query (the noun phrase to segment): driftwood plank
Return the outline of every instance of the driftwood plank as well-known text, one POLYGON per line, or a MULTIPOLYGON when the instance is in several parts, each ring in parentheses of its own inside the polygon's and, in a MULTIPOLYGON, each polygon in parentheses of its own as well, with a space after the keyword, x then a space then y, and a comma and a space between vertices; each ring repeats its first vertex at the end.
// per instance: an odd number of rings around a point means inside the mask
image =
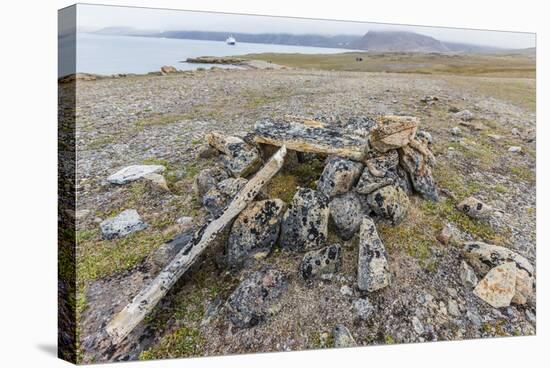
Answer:
POLYGON ((275 122, 267 120, 256 123, 254 140, 258 143, 268 144, 278 146, 285 146, 289 149, 301 152, 308 152, 337 155, 343 157, 359 161, 364 161, 368 148, 368 143, 366 139, 352 135, 341 130, 327 128, 320 124, 306 124, 287 122, 275 122))
POLYGON ((263 187, 279 170, 283 165, 287 150, 283 145, 263 167, 244 187, 237 195, 220 217, 214 220, 207 226, 202 235, 193 246, 183 248, 167 266, 160 272, 158 276, 125 307, 113 319, 106 327, 107 332, 115 344, 123 340, 143 319, 149 313, 176 282, 190 267, 196 261, 198 256, 208 247, 231 221, 253 200, 263 187))

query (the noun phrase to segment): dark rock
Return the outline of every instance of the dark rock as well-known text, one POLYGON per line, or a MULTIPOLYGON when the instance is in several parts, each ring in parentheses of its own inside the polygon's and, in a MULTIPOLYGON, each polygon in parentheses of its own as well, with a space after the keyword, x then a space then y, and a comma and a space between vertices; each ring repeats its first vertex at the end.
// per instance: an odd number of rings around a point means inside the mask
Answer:
POLYGON ((200 199, 211 189, 213 188, 221 181, 229 178, 229 174, 223 168, 217 167, 209 168, 203 170, 197 175, 195 179, 193 188, 196 196, 200 199))
POLYGON ((337 272, 340 262, 341 247, 337 243, 324 248, 306 253, 299 267, 300 275, 306 280, 310 280, 316 278, 322 278, 327 275, 331 275, 337 272))
POLYGON ((431 169, 435 161, 434 156, 424 144, 418 141, 411 141, 414 142, 414 148, 409 145, 400 149, 400 161, 401 165, 409 175, 411 180, 412 186, 423 198, 430 200, 437 201, 438 197, 437 189, 433 178, 431 169))
POLYGON ((330 156, 321 176, 316 189, 330 198, 340 194, 347 193, 357 181, 361 173, 363 166, 362 164, 336 156, 330 156))
POLYGON ((388 257, 384 247, 378 235, 374 222, 368 216, 363 219, 360 231, 358 270, 357 280, 359 289, 370 292, 378 290, 389 285, 391 277, 388 262, 388 257))
POLYGON ((279 198, 250 203, 247 208, 241 212, 233 224, 229 236, 226 249, 226 256, 228 264, 232 266, 238 265, 246 258, 261 253, 268 254, 277 240, 279 235, 281 219, 286 207, 285 203, 279 198))
POLYGON ((301 251, 318 248, 324 246, 327 238, 329 211, 328 200, 325 195, 312 189, 306 188, 300 188, 294 196, 290 208, 284 213, 281 229, 281 234, 280 243, 282 248, 297 251, 301 251))
POLYGON ((330 212, 330 218, 338 234, 343 240, 350 240, 360 227, 364 211, 362 201, 358 194, 349 191, 348 193, 334 197, 329 204, 330 212))
POLYGON ((226 207, 241 189, 245 186, 248 181, 243 178, 230 178, 220 181, 215 187, 210 189, 202 198, 202 204, 211 215, 216 218, 222 214, 226 207))
POLYGON ((188 228, 173 239, 163 244, 156 249, 153 253, 151 257, 151 261, 158 271, 163 268, 176 256, 176 254, 180 251, 185 247, 190 247, 192 243, 190 242, 193 240, 194 232, 193 228, 188 228))
POLYGON ((386 186, 368 195, 367 198, 367 202, 370 208, 378 215, 391 221, 393 225, 400 223, 407 214, 410 203, 408 197, 402 189, 391 186, 386 186))
POLYGON ((245 177, 255 172, 260 167, 262 162, 260 152, 256 147, 249 144, 239 137, 227 136, 214 132, 206 135, 206 139, 211 146, 223 153, 221 156, 221 160, 227 170, 235 177, 245 177))
POLYGON ((250 328, 265 320, 271 315, 276 313, 277 309, 277 301, 287 287, 287 283, 286 276, 280 271, 270 268, 265 268, 252 274, 239 285, 230 296, 226 304, 229 318, 234 325, 241 328, 250 328))

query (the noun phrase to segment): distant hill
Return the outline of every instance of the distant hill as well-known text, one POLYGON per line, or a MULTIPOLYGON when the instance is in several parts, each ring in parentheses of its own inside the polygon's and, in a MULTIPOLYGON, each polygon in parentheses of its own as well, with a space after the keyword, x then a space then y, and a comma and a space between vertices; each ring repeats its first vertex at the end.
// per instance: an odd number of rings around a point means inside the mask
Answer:
POLYGON ((449 50, 443 43, 435 38, 411 32, 397 31, 369 31, 359 40, 351 45, 355 48, 368 51, 385 52, 448 52, 449 50))
POLYGON ((338 48, 350 48, 349 45, 358 39, 358 36, 348 35, 339 35, 331 36, 311 34, 270 33, 253 34, 245 33, 218 32, 200 31, 166 31, 151 36, 159 37, 189 39, 204 40, 224 41, 230 34, 234 36, 238 42, 273 44, 288 45, 321 47, 338 48))
POLYGON ((230 35, 234 36, 238 42, 287 45, 338 48, 353 50, 362 50, 374 52, 407 52, 430 53, 473 53, 492 54, 511 53, 534 54, 534 48, 528 49, 507 49, 463 43, 441 41, 436 38, 412 32, 400 31, 368 31, 364 36, 350 35, 333 35, 276 33, 264 33, 260 34, 229 32, 193 31, 166 31, 162 32, 150 30, 143 30, 127 27, 109 27, 93 32, 97 34, 136 36, 166 38, 223 41, 230 35))

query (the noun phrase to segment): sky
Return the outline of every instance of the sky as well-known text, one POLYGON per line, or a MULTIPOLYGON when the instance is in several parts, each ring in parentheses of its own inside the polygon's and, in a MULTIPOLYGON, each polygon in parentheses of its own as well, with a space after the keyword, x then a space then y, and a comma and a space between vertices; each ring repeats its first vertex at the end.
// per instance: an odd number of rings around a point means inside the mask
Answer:
POLYGON ((231 33, 282 33, 334 35, 338 34, 363 35, 370 30, 395 31, 408 31, 434 37, 442 41, 457 42, 505 48, 520 48, 535 47, 535 33, 510 32, 415 26, 360 22, 338 21, 244 15, 159 9, 88 5, 78 5, 77 16, 78 30, 87 32, 108 27, 130 27, 142 30, 159 31, 184 30, 213 31, 219 31, 231 33))

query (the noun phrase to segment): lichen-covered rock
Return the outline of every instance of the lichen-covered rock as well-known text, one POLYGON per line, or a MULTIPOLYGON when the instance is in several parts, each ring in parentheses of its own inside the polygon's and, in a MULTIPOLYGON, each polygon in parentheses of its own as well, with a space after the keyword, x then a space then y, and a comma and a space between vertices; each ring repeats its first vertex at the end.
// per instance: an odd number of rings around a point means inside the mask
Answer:
POLYGON ((111 175, 106 179, 109 183, 122 185, 143 178, 146 174, 159 173, 164 171, 165 167, 161 165, 132 165, 122 169, 111 175))
POLYGON ((482 219, 486 218, 491 215, 492 211, 493 211, 491 207, 478 199, 474 197, 468 197, 461 202, 457 205, 457 209, 464 213, 470 217, 477 219, 482 219))
POLYGON ((310 280, 316 278, 323 278, 323 276, 334 274, 338 270, 340 259, 341 247, 337 243, 324 248, 306 253, 299 267, 300 276, 306 280, 310 280))
POLYGON ((317 189, 326 196, 330 198, 342 194, 347 193, 355 184, 360 175, 363 168, 363 164, 332 155, 327 161, 327 163, 318 182, 317 189))
POLYGON ((474 294, 495 308, 508 307, 510 304, 516 292, 516 266, 514 262, 506 262, 490 270, 474 289, 474 294))
POLYGON ((310 188, 299 188, 294 196, 290 208, 284 213, 281 229, 280 243, 282 248, 297 251, 302 251, 312 249, 316 249, 325 245, 327 237, 329 213, 328 198, 323 194, 310 188))
POLYGON ((277 240, 279 235, 282 216, 287 205, 280 199, 270 199, 262 201, 253 202, 246 207, 239 215, 232 225, 226 248, 226 260, 229 265, 234 266, 239 264, 248 257, 256 255, 260 253, 268 254, 277 240))
POLYGON ((389 285, 391 277, 388 262, 388 257, 383 244, 378 235, 374 222, 368 217, 364 217, 360 230, 358 266, 358 273, 357 277, 358 287, 361 290, 372 292, 383 288, 389 285))
POLYGON ((400 223, 407 214, 410 203, 408 197, 402 189, 391 186, 386 186, 373 192, 367 196, 367 202, 370 208, 378 215, 390 220, 394 225, 400 223))
POLYGON ((343 325, 339 324, 339 325, 335 326, 332 332, 332 335, 334 343, 334 347, 337 348, 353 347, 357 345, 350 331, 343 325))
POLYGON ((463 253, 469 263, 478 273, 482 275, 486 273, 491 269, 499 265, 509 262, 514 262, 517 268, 516 277, 516 292, 512 301, 517 304, 524 304, 534 298, 534 281, 535 279, 534 268, 526 258, 506 248, 481 242, 468 242, 464 244, 463 253))
POLYGON ((211 189, 215 187, 219 182, 229 178, 228 172, 222 168, 215 166, 217 167, 208 168, 201 171, 199 173, 195 178, 193 188, 196 196, 200 199, 211 189))
POLYGON ((249 328, 254 326, 266 319, 277 311, 277 303, 279 298, 287 287, 287 283, 286 276, 280 271, 266 267, 252 274, 239 285, 230 296, 226 303, 226 307, 229 318, 234 325, 241 328, 249 328))
POLYGON ((370 143, 374 149, 383 153, 393 149, 399 148, 407 145, 415 136, 418 125, 418 118, 407 116, 395 116, 391 115, 380 118, 377 126, 370 132, 370 143))
POLYGON ((100 227, 103 239, 107 239, 107 240, 126 236, 130 234, 147 228, 148 226, 141 218, 135 209, 127 209, 116 216, 105 220, 100 223, 100 227))
POLYGON ((218 183, 215 187, 210 189, 202 198, 202 204, 210 214, 216 218, 221 215, 226 207, 230 202, 245 185, 248 181, 243 178, 228 178, 218 183))
POLYGON ((348 193, 334 197, 329 203, 330 213, 330 218, 338 234, 343 240, 350 240, 360 227, 364 211, 362 201, 358 194, 349 191, 348 193))
POLYGON ((396 169, 399 162, 399 157, 396 150, 391 150, 385 154, 370 159, 366 161, 366 166, 363 171, 355 188, 358 193, 364 194, 368 194, 385 186, 394 184, 398 180, 396 169))
POLYGON ((214 132, 206 135, 206 139, 209 144, 224 154, 221 159, 227 170, 229 170, 234 177, 245 177, 253 173, 260 167, 262 162, 260 153, 257 148, 247 143, 242 139, 238 137, 227 136, 214 132))
POLYGON ((400 162, 405 171, 409 174, 413 189, 426 199, 436 201, 438 200, 438 195, 436 186, 433 178, 431 169, 434 164, 435 160, 433 155, 426 145, 416 140, 412 140, 410 145, 400 148, 400 162))

